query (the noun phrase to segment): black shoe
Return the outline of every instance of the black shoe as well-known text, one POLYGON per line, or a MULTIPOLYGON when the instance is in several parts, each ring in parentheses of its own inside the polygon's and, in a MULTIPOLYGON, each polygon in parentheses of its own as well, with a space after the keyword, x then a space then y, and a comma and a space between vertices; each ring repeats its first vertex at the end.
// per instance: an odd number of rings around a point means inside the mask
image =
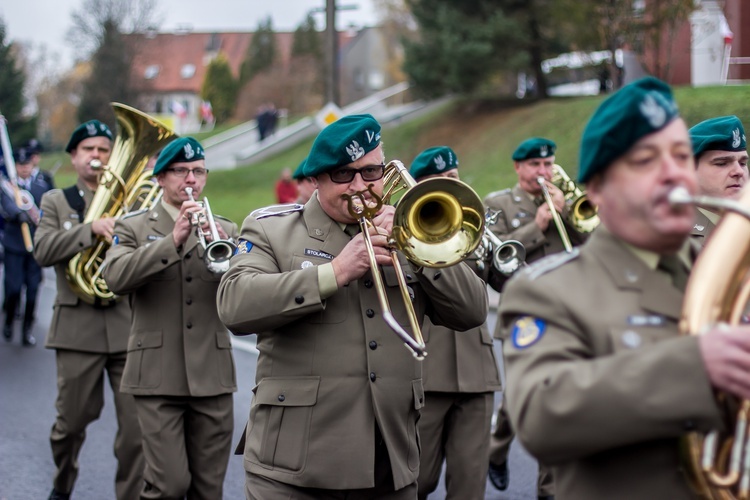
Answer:
POLYGON ((54 488, 49 495, 48 500, 69 500, 70 498, 70 494, 68 493, 63 493, 57 492, 54 488))
POLYGON ((489 464, 488 474, 490 481, 495 488, 501 491, 505 491, 508 487, 509 483, 509 473, 507 465, 507 461, 500 465, 496 465, 491 462, 489 464))
POLYGON ((3 329, 3 335, 6 341, 12 341, 13 331, 12 325, 5 325, 3 329))

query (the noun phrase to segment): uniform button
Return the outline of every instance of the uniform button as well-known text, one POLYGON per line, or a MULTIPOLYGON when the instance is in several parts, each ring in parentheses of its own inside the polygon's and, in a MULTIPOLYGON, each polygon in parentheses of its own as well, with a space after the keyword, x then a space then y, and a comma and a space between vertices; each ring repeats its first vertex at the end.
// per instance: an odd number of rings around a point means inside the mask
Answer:
POLYGON ((372 280, 368 279, 366 281, 365 279, 364 285, 366 288, 370 288, 374 285, 373 284, 372 280))
POLYGON ((295 302, 298 304, 300 304, 304 303, 304 296, 300 295, 297 295, 295 298, 295 302))
POLYGON ((192 299, 190 298, 189 298, 186 300, 186 304, 189 305, 193 304, 192 303, 192 299))
POLYGON ((185 256, 186 259, 189 259, 191 257, 191 253, 189 251, 185 256))
POLYGON ((285 401, 285 396, 282 394, 281 393, 278 397, 278 401, 283 402, 285 401))
POLYGON ((369 347, 372 351, 373 350, 377 349, 377 342, 375 341, 370 341, 369 343, 369 347))
POLYGON ((190 322, 189 321, 186 325, 187 328, 190 329, 192 328, 192 323, 190 322))
POLYGON ((140 347, 142 346, 142 342, 140 341, 141 340, 137 341, 137 346, 140 347))
POLYGON ((406 278, 409 280, 412 280, 412 275, 410 274, 406 274, 406 278))
POLYGON ((367 309, 366 312, 367 317, 371 318, 374 317, 375 314, 373 310, 371 309, 367 309))
POLYGON ((440 278, 442 274, 441 271, 438 271, 434 274, 433 279, 434 280, 436 280, 440 278))
POLYGON ((166 264, 165 265, 168 263, 168 259, 166 258, 162 258, 161 260, 162 264, 166 264))
POLYGON ((187 276, 186 279, 187 282, 191 282, 192 281, 192 277, 191 276, 187 276))
POLYGON ((371 381, 374 382, 376 379, 376 374, 373 372, 371 372, 369 376, 371 381))

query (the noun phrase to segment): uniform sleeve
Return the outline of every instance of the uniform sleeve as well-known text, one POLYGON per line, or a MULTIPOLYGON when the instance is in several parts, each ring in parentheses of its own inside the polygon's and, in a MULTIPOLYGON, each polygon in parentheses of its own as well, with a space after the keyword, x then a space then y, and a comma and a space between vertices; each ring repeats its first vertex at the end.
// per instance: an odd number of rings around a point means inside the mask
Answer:
POLYGON ((118 241, 108 250, 103 272, 103 276, 110 290, 115 293, 121 295, 131 293, 151 280, 154 275, 167 268, 180 262, 181 258, 175 246, 171 233, 160 239, 141 246, 138 242, 136 231, 136 220, 121 219, 116 222, 114 232, 118 241))
POLYGON ((11 221, 17 220, 19 215, 21 211, 18 207, 15 202, 8 193, 7 194, 4 190, 0 190, 0 202, 2 211, 2 215, 6 220, 11 221))
POLYGON ((315 266, 283 272, 275 256, 284 253, 283 249, 277 249, 273 247, 260 221, 248 216, 243 225, 240 236, 241 244, 246 249, 232 257, 229 270, 222 276, 217 295, 217 307, 221 321, 234 333, 242 335, 275 329, 314 312, 323 310, 326 304, 320 295, 318 280, 318 272, 315 266))
POLYGON ((571 316, 559 296, 537 282, 520 277, 509 282, 500 310, 503 332, 509 416, 521 441, 532 454, 545 463, 552 464, 577 459, 615 448, 658 439, 676 438, 690 430, 708 430, 722 425, 710 384, 703 368, 696 337, 672 337, 632 349, 617 350, 606 356, 594 356, 585 331, 585 320, 571 316), (519 334, 535 317, 542 334, 536 341, 519 348, 519 334))
POLYGON ((61 216, 58 212, 58 205, 54 199, 54 195, 63 195, 60 191, 48 191, 42 198, 41 207, 42 216, 34 236, 34 257, 41 266, 51 266, 68 260, 78 253, 93 246, 97 241, 91 230, 91 223, 83 224, 74 224, 69 230, 61 227, 61 216))
POLYGON ((422 268, 416 275, 429 300, 430 306, 427 311, 427 315, 434 324, 447 327, 459 331, 463 331, 480 326, 485 322, 488 312, 488 300, 486 284, 477 277, 468 265, 463 262, 448 268, 422 268))

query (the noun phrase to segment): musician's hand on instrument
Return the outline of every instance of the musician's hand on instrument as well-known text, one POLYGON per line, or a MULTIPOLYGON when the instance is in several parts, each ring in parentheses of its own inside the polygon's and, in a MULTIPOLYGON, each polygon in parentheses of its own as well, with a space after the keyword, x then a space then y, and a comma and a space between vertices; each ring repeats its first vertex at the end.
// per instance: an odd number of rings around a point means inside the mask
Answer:
POLYGON ((698 338, 701 354, 706 372, 712 385, 716 388, 730 393, 745 399, 750 399, 750 327, 746 326, 728 327, 719 326, 698 338))
POLYGON ((101 218, 92 222, 91 229, 93 234, 103 237, 106 241, 111 242, 114 232, 115 218, 109 217, 104 217, 106 218, 101 218))
POLYGON ((395 212, 395 207, 390 205, 383 205, 378 213, 373 219, 372 221, 375 226, 379 228, 380 232, 386 234, 391 234, 393 225, 393 219, 395 212))
POLYGON ((173 231, 173 239, 175 247, 179 247, 185 243, 194 229, 192 221, 194 217, 194 213, 201 210, 201 206, 196 201, 187 200, 182 203, 179 213, 175 221, 175 225, 173 231))
POLYGON ((535 222, 542 232, 546 231, 552 218, 552 214, 550 210, 548 205, 546 203, 539 206, 536 213, 535 218, 535 222))
MULTIPOLYGON (((339 288, 347 284, 364 276, 370 268, 370 262, 363 234, 356 234, 351 240, 342 250, 338 256, 333 259, 332 263, 339 288)), ((386 246, 387 242, 386 236, 377 234, 374 228, 370 227, 369 232, 373 245, 373 249, 376 260, 378 264, 382 265, 391 263, 390 257, 390 253, 386 246)))
POLYGON ((551 199, 552 197, 553 204, 558 212, 561 213, 563 212, 565 205, 565 198, 563 193, 557 186, 553 184, 549 181, 546 182, 551 199))

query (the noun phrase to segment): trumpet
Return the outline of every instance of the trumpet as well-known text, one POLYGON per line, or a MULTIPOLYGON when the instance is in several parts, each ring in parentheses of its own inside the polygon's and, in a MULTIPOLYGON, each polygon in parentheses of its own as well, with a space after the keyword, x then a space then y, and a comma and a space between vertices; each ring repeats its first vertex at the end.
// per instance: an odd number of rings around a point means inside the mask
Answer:
MULTIPOLYGON (((204 258, 205 264, 208 270, 216 274, 224 274, 229 268, 229 261, 236 249, 236 245, 232 241, 221 239, 217 229, 216 223, 207 198, 205 196, 202 201, 198 202, 202 209, 193 213, 190 221, 195 228, 197 238, 204 249, 204 258), (207 222, 209 227, 209 231, 204 231, 203 227, 207 222), (211 241, 207 241, 210 235, 211 241)), ((196 201, 193 195, 193 188, 186 186, 185 191, 191 201, 196 201)))
POLYGON ((509 240, 503 241, 488 228, 494 223, 500 213, 487 209, 485 216, 484 234, 480 244, 475 251, 475 255, 481 262, 489 260, 495 271, 508 278, 512 275, 525 264, 526 250, 524 246, 520 241, 514 240, 509 240))
POLYGON ((446 267, 458 263, 474 252, 480 241, 484 226, 483 207, 481 200, 469 186, 458 180, 446 178, 432 178, 418 184, 399 160, 393 160, 386 165, 384 176, 384 189, 382 197, 374 192, 371 183, 366 190, 342 197, 347 202, 350 215, 358 221, 367 250, 374 282, 384 320, 419 361, 426 356, 425 344, 397 254, 397 248, 412 262, 423 267, 446 267), (389 238, 390 254, 413 335, 409 335, 394 317, 390 308, 367 227, 383 205, 395 194, 403 189, 407 190, 397 204, 393 220, 393 229, 389 238))

